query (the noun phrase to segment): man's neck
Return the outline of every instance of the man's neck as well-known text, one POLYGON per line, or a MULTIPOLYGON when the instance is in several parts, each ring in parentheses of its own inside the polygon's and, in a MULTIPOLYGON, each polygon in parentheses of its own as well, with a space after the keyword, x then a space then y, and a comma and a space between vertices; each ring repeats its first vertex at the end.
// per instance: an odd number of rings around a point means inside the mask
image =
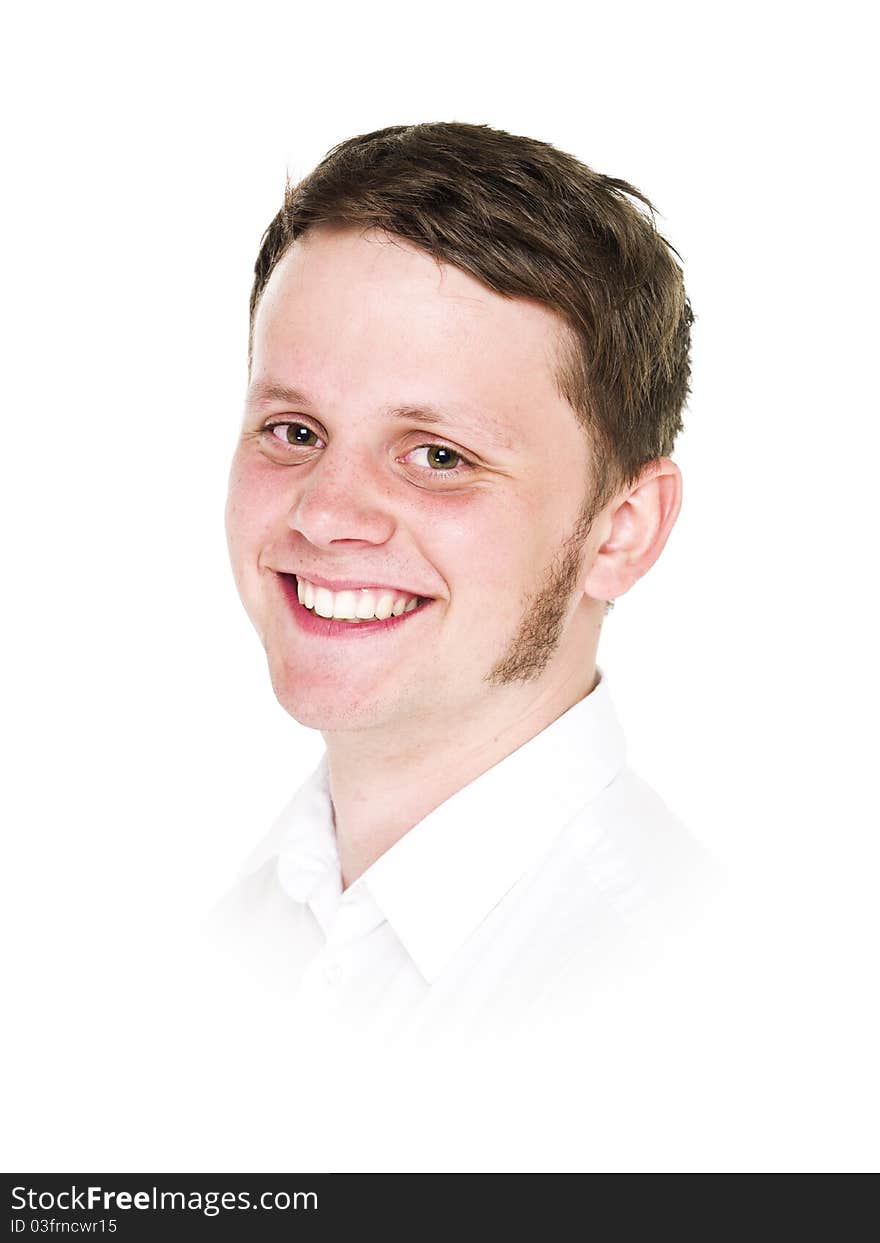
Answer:
POLYGON ((483 696, 478 714, 456 715, 453 729, 448 720, 427 722, 417 732, 397 726, 393 736, 384 731, 325 733, 337 841, 344 888, 348 887, 405 834, 435 808, 528 741, 592 691, 598 681, 594 663, 548 686, 521 685, 483 696))

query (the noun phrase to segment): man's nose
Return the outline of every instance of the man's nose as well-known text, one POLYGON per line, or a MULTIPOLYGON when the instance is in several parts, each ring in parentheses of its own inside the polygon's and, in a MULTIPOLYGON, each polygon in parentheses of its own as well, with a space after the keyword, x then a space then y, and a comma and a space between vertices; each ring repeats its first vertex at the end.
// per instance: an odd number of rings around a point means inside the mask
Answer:
POLYGON ((382 544, 392 536, 396 524, 392 513, 388 485, 379 480, 377 464, 370 462, 365 455, 329 446, 311 466, 305 479, 297 485, 295 495, 287 517, 288 526, 301 534, 311 543, 319 547, 327 547, 341 541, 360 541, 372 544, 382 544))

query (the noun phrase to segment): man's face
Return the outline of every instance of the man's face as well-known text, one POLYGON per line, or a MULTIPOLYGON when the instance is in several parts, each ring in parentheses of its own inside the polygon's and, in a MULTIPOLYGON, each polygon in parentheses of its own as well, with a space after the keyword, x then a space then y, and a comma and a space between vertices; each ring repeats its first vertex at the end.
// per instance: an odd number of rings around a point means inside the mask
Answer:
POLYGON ((490 697, 524 686, 534 695, 565 677, 585 636, 585 603, 576 582, 584 548, 584 502, 589 469, 587 437, 555 385, 561 325, 551 312, 526 300, 501 298, 455 267, 444 265, 399 239, 348 229, 320 228, 298 241, 274 270, 261 299, 254 327, 252 376, 241 439, 232 466, 226 518, 231 557, 239 592, 266 648, 274 690, 283 706, 301 723, 324 730, 388 727, 410 731, 477 718, 490 697), (379 619, 356 621, 341 618, 374 608, 379 619), (311 610, 308 583, 320 588, 311 610), (326 621, 316 614, 332 609, 338 620, 326 621))

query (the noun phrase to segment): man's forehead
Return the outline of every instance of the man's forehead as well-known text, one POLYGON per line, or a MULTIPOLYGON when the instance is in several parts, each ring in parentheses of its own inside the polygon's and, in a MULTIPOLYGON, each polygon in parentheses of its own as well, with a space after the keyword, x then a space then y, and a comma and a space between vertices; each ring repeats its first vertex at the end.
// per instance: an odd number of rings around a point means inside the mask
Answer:
POLYGON ((366 295, 373 311, 379 301, 390 315, 395 310, 431 313, 446 320, 447 326, 456 318, 463 320, 464 330, 478 331, 496 321, 508 338, 512 333, 523 340, 530 339, 546 349, 548 341, 558 348, 561 338, 568 338, 567 324, 557 311, 533 299, 501 295, 469 272, 420 248, 406 239, 377 230, 324 224, 308 230, 289 247, 270 275, 259 306, 267 302, 293 310, 298 302, 307 300, 311 304, 331 303, 343 299, 358 305, 366 295))
POLYGON ((451 417, 489 432, 496 444, 508 446, 512 436, 520 436, 523 417, 564 401, 558 379, 568 333, 560 315, 532 301, 501 296, 453 265, 441 263, 408 243, 379 233, 323 228, 298 240, 271 277, 255 322, 252 402, 319 402, 326 392, 354 391, 374 408, 436 424, 451 417))

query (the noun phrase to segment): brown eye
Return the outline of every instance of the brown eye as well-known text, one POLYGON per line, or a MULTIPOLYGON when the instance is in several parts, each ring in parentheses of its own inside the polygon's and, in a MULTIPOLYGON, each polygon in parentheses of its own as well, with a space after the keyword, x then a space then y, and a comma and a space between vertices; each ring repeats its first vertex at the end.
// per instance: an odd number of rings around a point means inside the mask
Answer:
POLYGON ((317 435, 307 426, 297 423, 281 423, 271 426, 270 431, 274 437, 288 444, 309 447, 313 447, 318 441, 317 435))
POLYGON ((424 445, 412 451, 412 455, 425 455, 424 462, 416 460, 415 465, 425 465, 434 471, 454 471, 464 459, 460 453, 444 445, 424 445))
POLYGON ((460 455, 446 446, 434 445, 428 447, 428 452, 427 456, 429 465, 438 469, 454 469, 458 464, 461 459, 460 455))

